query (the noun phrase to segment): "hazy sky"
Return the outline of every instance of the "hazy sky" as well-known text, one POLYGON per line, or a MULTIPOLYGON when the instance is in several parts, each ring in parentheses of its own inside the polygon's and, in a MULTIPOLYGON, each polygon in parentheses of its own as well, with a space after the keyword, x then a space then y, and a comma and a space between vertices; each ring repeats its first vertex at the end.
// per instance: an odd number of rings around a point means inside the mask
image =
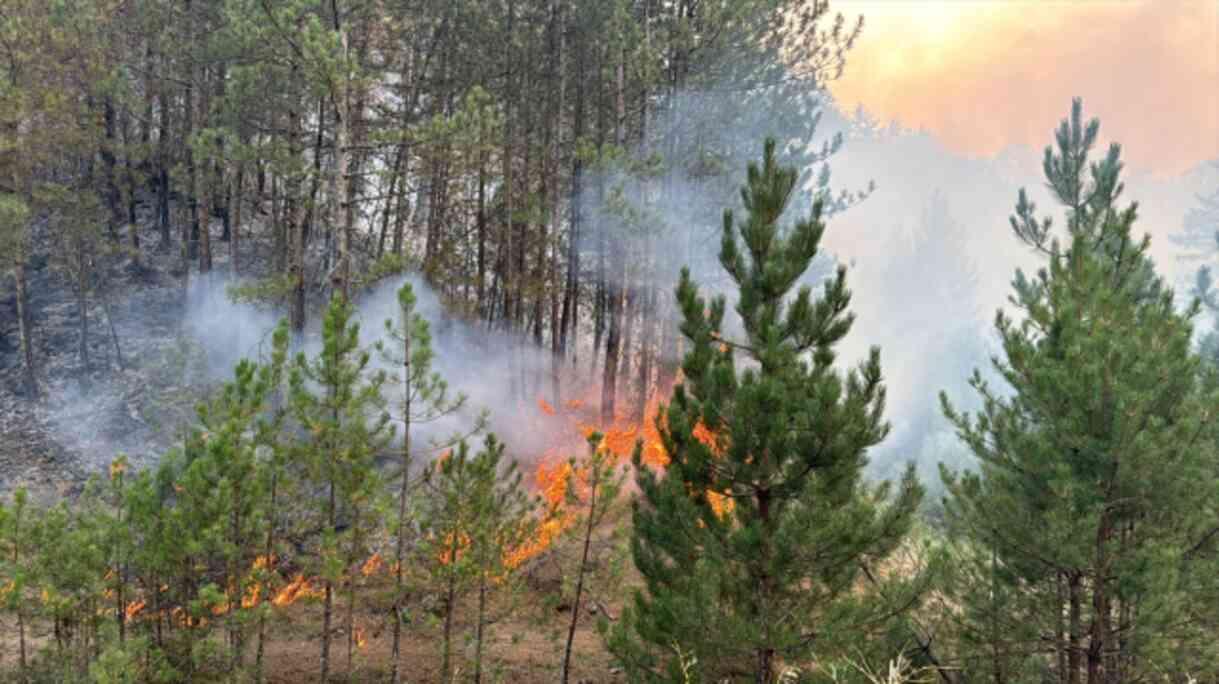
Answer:
POLYGON ((864 35, 848 58, 845 76, 831 88, 848 111, 860 102, 883 122, 896 118, 908 127, 926 129, 955 151, 972 156, 990 156, 1013 144, 1028 144, 1039 150, 1049 141, 1049 132, 1068 110, 1071 96, 1083 96, 1086 113, 1102 117, 1102 134, 1121 141, 1130 170, 1172 175, 1219 156, 1219 0, 836 0, 831 7, 848 15, 865 15, 864 35))

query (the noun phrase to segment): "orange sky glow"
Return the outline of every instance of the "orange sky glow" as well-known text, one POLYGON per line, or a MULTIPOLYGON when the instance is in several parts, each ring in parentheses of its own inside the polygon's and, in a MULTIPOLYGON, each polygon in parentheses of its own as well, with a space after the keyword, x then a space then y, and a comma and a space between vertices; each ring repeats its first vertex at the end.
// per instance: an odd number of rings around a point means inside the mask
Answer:
POLYGON ((972 156, 991 156, 1012 145, 1026 144, 1040 151, 1051 139, 1051 131, 1068 110, 1072 96, 1084 97, 1085 115, 1101 117, 1103 138, 1121 141, 1130 169, 1161 174, 1182 173, 1205 161, 1219 158, 1219 0, 837 0, 830 7, 849 16, 865 15, 864 32, 848 59, 845 75, 830 88, 848 111, 861 104, 883 123, 895 119, 910 128, 927 130, 955 151, 972 156))

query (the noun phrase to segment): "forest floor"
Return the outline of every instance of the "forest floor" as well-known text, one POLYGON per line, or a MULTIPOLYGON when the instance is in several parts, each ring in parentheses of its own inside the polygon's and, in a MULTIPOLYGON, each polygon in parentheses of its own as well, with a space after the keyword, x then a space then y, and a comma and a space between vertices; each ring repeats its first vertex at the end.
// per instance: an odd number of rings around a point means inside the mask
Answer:
MULTIPOLYGON (((508 615, 501 615, 488 629, 483 675, 491 682, 553 683, 558 677, 571 610, 554 607, 551 597, 531 589, 515 599, 518 604, 508 615)), ((277 626, 267 652, 269 681, 279 684, 318 681, 319 670, 321 607, 312 604, 289 612, 286 620, 277 626)), ((401 660, 405 682, 440 682, 442 627, 439 617, 429 615, 404 629, 401 660)), ((346 666, 346 634, 341 627, 335 632, 332 656, 341 682, 386 681, 390 670, 392 635, 388 625, 381 629, 366 629, 366 646, 354 652, 353 669, 348 676, 346 666)), ((597 616, 584 614, 573 645, 572 683, 624 681, 615 669, 594 626, 597 616)), ((476 595, 463 600, 454 629, 455 681, 472 681, 474 623, 476 595)), ((364 611, 358 611, 356 622, 367 624, 388 622, 364 611)))
MULTIPOLYGON (((497 594, 489 601, 484 662, 484 682, 553 683, 558 677, 567 630, 571 617, 570 607, 555 600, 556 581, 545 581, 546 569, 526 577, 518 589, 506 596, 497 594)), ((364 646, 353 649, 352 668, 347 668, 347 637, 344 606, 337 600, 332 632, 332 682, 387 682, 391 663, 392 634, 389 621, 388 578, 383 578, 365 589, 352 622, 365 640, 364 646)), ((269 628, 264 667, 271 684, 294 684, 319 681, 322 607, 317 601, 277 609, 269 628)), ((401 663, 404 682, 440 682, 443 623, 439 615, 428 609, 427 596, 419 597, 408 609, 413 618, 403 626, 401 663)), ((602 616, 599 600, 586 603, 573 644, 572 684, 625 681, 622 674, 614 667, 595 625, 602 616)), ((460 599, 453 628, 454 681, 472 681, 477 592, 468 592, 460 599)), ((11 613, 0 617, 0 682, 14 672, 18 663, 18 631, 11 613)), ((35 620, 27 626, 27 648, 31 660, 39 650, 53 647, 49 623, 35 620)), ((618 590, 604 608, 617 617, 623 592, 618 590)), ((254 662, 254 643, 251 635, 246 660, 247 666, 254 662)))

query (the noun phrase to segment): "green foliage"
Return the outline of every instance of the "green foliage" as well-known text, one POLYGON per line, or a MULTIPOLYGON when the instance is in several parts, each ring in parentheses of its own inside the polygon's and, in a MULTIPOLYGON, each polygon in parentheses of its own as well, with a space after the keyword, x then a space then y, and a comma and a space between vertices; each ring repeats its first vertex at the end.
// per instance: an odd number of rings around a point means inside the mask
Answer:
POLYGON ((740 291, 735 310, 742 322, 744 340, 728 340, 724 333, 725 298, 704 301, 685 272, 676 291, 690 348, 682 366, 686 382, 678 386, 659 426, 670 464, 660 475, 636 461, 640 494, 634 510, 633 557, 646 583, 611 634, 610 647, 636 681, 681 681, 682 663, 676 648, 693 660, 697 677, 713 681, 749 675, 768 682, 783 663, 802 663, 832 646, 834 638, 860 640, 886 623, 894 609, 878 592, 858 591, 864 570, 882 563, 905 537, 922 492, 909 470, 891 502, 888 486, 868 487, 861 480, 867 449, 881 441, 888 429, 882 418, 884 395, 877 350, 857 369, 842 375, 834 369, 834 346, 848 333, 852 322, 843 268, 815 301, 808 286, 788 296, 816 254, 825 227, 816 204, 812 216, 782 230, 778 222, 792 198, 799 174, 775 163, 775 141, 767 140, 761 165, 751 164, 742 197, 747 214, 742 223, 725 211, 720 262, 740 291), (712 437, 696 438, 699 428, 712 437))
POLYGON ((434 461, 425 473, 424 482, 426 494, 420 520, 423 536, 419 551, 434 587, 443 595, 444 631, 441 646, 441 675, 446 682, 452 670, 452 629, 458 596, 477 586, 481 594, 477 627, 478 649, 475 656, 480 659, 484 622, 485 593, 495 584, 504 584, 519 566, 511 561, 514 552, 534 536, 537 502, 525 493, 516 461, 504 461, 504 446, 492 433, 485 438, 483 449, 472 456, 464 439, 453 449, 434 461))
MULTIPOLYGON (((590 553, 594 534, 616 509, 626 474, 626 469, 618 470, 615 463, 616 456, 602 447, 603 434, 595 432, 588 436, 589 452, 583 459, 570 461, 565 484, 566 514, 573 517, 567 521, 569 531, 578 535, 580 554, 575 567, 574 599, 572 603, 572 614, 561 669, 561 682, 567 682, 570 677, 570 665, 575 634, 583 608, 582 601, 592 578, 594 565, 601 567, 602 582, 606 583, 620 579, 621 559, 614 544, 617 530, 611 531, 611 556, 598 564, 590 553)), ((607 625, 603 621, 597 625, 602 634, 606 633, 607 625)))
MULTIPOLYGON (((396 294, 398 309, 397 320, 385 320, 385 339, 377 341, 376 349, 383 361, 397 371, 389 374, 389 381, 400 387, 401 394, 391 402, 393 419, 402 425, 400 456, 398 471, 397 514, 392 519, 392 532, 395 537, 395 568, 392 681, 399 682, 401 627, 405 618, 402 606, 406 588, 404 571, 408 550, 408 526, 416 517, 416 502, 412 494, 412 461, 416 447, 411 428, 421 423, 426 424, 457 413, 465 406, 466 398, 463 394, 452 395, 445 380, 433 368, 434 353, 429 323, 416 310, 417 300, 410 282, 404 282, 396 294)), ((485 415, 480 415, 471 429, 471 435, 485 427, 485 415)))
POLYGON ((29 218, 29 207, 16 196, 10 194, 0 193, 0 264, 4 264, 4 270, 7 270, 10 264, 18 260, 23 260, 27 249, 28 236, 26 232, 26 224, 29 218))
POLYGON ((264 304, 270 302, 284 302, 292 290, 293 284, 289 276, 285 274, 274 274, 264 278, 240 282, 236 282, 226 285, 226 294, 231 301, 238 303, 264 304))
MULTIPOLYGON (((376 522, 381 479, 373 461, 394 436, 389 414, 382 410, 385 373, 370 369, 370 353, 359 346, 359 325, 352 320, 353 307, 341 297, 333 297, 322 323, 322 348, 313 360, 300 353, 292 365, 289 383, 291 412, 306 436, 297 444, 295 456, 304 466, 308 482, 323 493, 321 546, 314 571, 324 582, 324 631, 321 645, 322 677, 328 676, 330 665, 330 626, 334 589, 367 553, 368 534, 376 522), (340 529, 340 517, 346 522, 346 529, 340 529)), ((356 582, 347 582, 348 605, 355 602, 356 582)))
POLYGON ((1147 254, 1148 241, 1133 238, 1136 206, 1119 207, 1120 148, 1114 143, 1100 162, 1089 161, 1100 122, 1083 122, 1079 100, 1056 134, 1057 149, 1047 148, 1043 170, 1056 200, 1066 208, 1066 233, 1060 241, 1021 191, 1012 223, 1018 237, 1045 253, 1048 263, 1031 279, 1017 272, 1013 301, 1022 318, 999 312, 995 323, 1005 351, 994 367, 1012 391, 993 389, 976 373, 972 382, 984 402, 976 416, 959 413, 943 398, 944 410, 980 463, 978 472, 945 473, 947 515, 959 570, 950 591, 960 610, 959 649, 967 672, 1008 681, 1041 681, 1101 672, 1107 681, 1135 681, 1167 672, 1197 676, 1213 671, 1215 654, 1208 626, 1213 609, 1209 578, 1215 577, 1213 502, 1219 479, 1212 412, 1217 396, 1200 378, 1199 359, 1190 352, 1195 307, 1178 313, 1171 292, 1162 285, 1147 254))

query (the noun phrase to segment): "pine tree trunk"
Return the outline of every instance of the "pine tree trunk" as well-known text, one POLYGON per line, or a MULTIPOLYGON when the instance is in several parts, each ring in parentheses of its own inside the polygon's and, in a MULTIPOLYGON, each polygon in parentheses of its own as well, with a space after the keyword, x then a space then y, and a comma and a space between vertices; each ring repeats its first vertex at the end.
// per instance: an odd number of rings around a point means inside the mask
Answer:
MULTIPOLYGON (((352 234, 354 230, 356 184, 350 172, 351 162, 351 152, 349 144, 355 115, 350 100, 351 95, 348 75, 345 70, 337 85, 338 92, 334 93, 336 114, 335 151, 335 186, 342 189, 342 197, 336 193, 336 200, 341 202, 342 221, 333 223, 341 225, 337 271, 338 286, 336 290, 346 302, 350 295, 352 234)), ((344 61, 348 56, 349 49, 347 28, 341 25, 337 12, 334 17, 335 29, 339 34, 341 51, 344 61)))
MULTIPOLYGON (((452 681, 451 670, 451 640, 456 596, 456 574, 450 570, 447 582, 447 589, 445 599, 445 615, 443 628, 441 682, 448 683, 452 681)), ((456 562, 458 537, 454 533, 450 544, 449 555, 450 562, 456 562)))
POLYGON ((482 684, 482 657, 484 642, 485 615, 486 611, 487 577, 484 570, 480 575, 477 615, 474 672, 474 684, 482 684))
MULTIPOLYGON (((287 223, 285 229, 292 232, 289 241, 291 253, 289 259, 290 278, 292 285, 292 291, 290 295, 290 320, 292 329, 298 334, 303 332, 306 324, 305 294, 305 215, 306 203, 300 193, 302 185, 294 170, 291 188, 285 200, 292 203, 291 218, 287 223)), ((295 161, 302 155, 299 143, 302 133, 300 113, 294 104, 289 110, 290 155, 295 161)), ((299 71, 299 67, 294 64, 293 69, 294 77, 299 71)))
POLYGON ((568 684, 570 676, 570 664, 576 629, 580 614, 584 581, 588 565, 588 559, 594 525, 597 513, 597 501, 598 487, 601 476, 600 470, 595 468, 590 478, 590 497, 587 522, 583 540, 582 551, 577 573, 577 581, 571 619, 568 630, 560 676, 561 684, 568 684))
MULTIPOLYGON (((640 305, 640 298, 639 291, 632 285, 626 285, 627 292, 623 310, 622 339, 620 347, 619 372, 620 377, 617 383, 623 387, 623 395, 629 402, 630 377, 631 365, 633 360, 632 356, 635 345, 635 337, 637 317, 636 312, 640 305)), ((622 278, 627 278, 624 271, 622 278)))
MULTIPOLYGON (((450 144, 445 140, 430 148, 430 177, 427 183, 428 194, 423 265, 424 276, 432 285, 439 285, 437 263, 441 247, 441 236, 446 210, 446 189, 449 182, 448 160, 450 156, 450 144)), ((440 87, 432 101, 432 117, 443 117, 452 111, 450 105, 453 95, 453 89, 450 83, 451 61, 451 46, 446 44, 440 54, 440 63, 438 67, 440 87)), ((447 39, 450 18, 446 10, 440 31, 447 39)))
POLYGON ((231 205, 233 212, 233 220, 231 230, 229 246, 230 254, 230 270, 233 277, 240 275, 240 234, 243 221, 243 215, 246 162, 242 160, 238 164, 237 172, 235 177, 231 205))
MULTIPOLYGON (((212 161, 212 188, 213 192, 212 207, 218 207, 222 223, 222 229, 221 242, 229 242, 231 238, 232 219, 231 210, 231 188, 226 176, 227 161, 226 154, 225 136, 217 135, 215 139, 216 158, 212 161)), ((228 78, 227 62, 221 61, 217 68, 215 96, 221 103, 225 102, 228 78)), ((211 265, 209 257, 209 271, 211 265)))
MULTIPOLYGON (((18 598, 16 605, 16 613, 18 629, 19 651, 19 670, 23 684, 28 681, 28 667, 26 637, 24 601, 18 598)), ((24 537, 24 532, 20 526, 21 519, 19 514, 14 520, 13 550, 13 567, 15 572, 21 565, 21 543, 24 537)))
POLYGON ((551 265, 550 300, 552 375, 552 395, 555 406, 561 405, 561 368, 563 364, 564 350, 561 343, 564 323, 560 314, 559 265, 562 252, 561 233, 561 202, 563 194, 560 190, 561 160, 564 124, 564 109, 566 102, 567 74, 566 65, 566 28, 564 16, 564 0, 552 0, 552 43, 556 46, 553 60, 558 80, 557 97, 554 104, 549 190, 552 203, 549 214, 553 239, 550 256, 551 265))
MULTIPOLYGON (((403 155, 403 144, 398 144, 395 148, 394 162, 391 168, 390 180, 385 200, 385 206, 381 218, 381 225, 378 243, 377 258, 383 257, 391 217, 396 218, 401 206, 398 187, 403 155)), ((398 250, 395 246, 394 253, 398 250)))
POLYGON ((514 171, 514 156, 516 149, 517 112, 522 108, 523 95, 520 80, 516 68, 518 57, 514 48, 515 0, 508 0, 506 23, 507 70, 505 81, 507 92, 505 96, 505 130, 503 158, 503 194, 505 206, 504 219, 504 237, 502 241, 505 258, 502 281, 504 303, 502 317, 506 328, 511 329, 517 320, 513 302, 513 298, 519 286, 519 276, 515 268, 515 253, 519 247, 515 233, 516 219, 515 215, 516 209, 515 200, 517 180, 514 171))
MULTIPOLYGON (((616 385, 618 376, 619 348, 619 329, 621 324, 623 303, 617 286, 607 282, 607 307, 608 329, 605 345, 605 360, 602 380, 601 419, 606 424, 612 423, 615 418, 616 385)), ((618 254, 620 248, 611 245, 611 254, 618 254)))
MULTIPOLYGON (((137 164, 133 163, 134 154, 129 137, 130 124, 125 116, 121 127, 123 140, 126 151, 124 155, 124 177, 127 195, 127 219, 131 264, 134 270, 138 272, 141 268, 141 246, 139 236, 136 206, 137 193, 139 189, 136 176, 136 170, 137 164)), ((147 119, 142 127, 146 135, 148 131, 147 119)))
MULTIPOLYGON (((329 683, 330 663, 331 631, 333 609, 333 581, 327 576, 324 583, 323 623, 321 641, 320 681, 324 684, 329 683)), ((332 478, 328 486, 327 523, 327 532, 332 533, 336 527, 336 487, 332 478)))
MULTIPOLYGON (((186 271, 189 271, 189 264, 197 257, 199 232, 197 204, 198 200, 198 185, 197 172, 191 140, 194 132, 194 85, 195 73, 194 56, 189 54, 184 90, 184 110, 185 116, 182 140, 185 154, 188 179, 188 196, 187 200, 189 229, 185 226, 186 235, 184 242, 186 271)), ((185 13, 188 17, 188 26, 193 26, 194 22, 190 19, 192 0, 185 0, 185 13)), ((193 46, 194 38, 193 29, 188 29, 189 33, 187 40, 193 46)))
MULTIPOLYGON (((653 367, 654 341, 656 333, 655 314, 657 303, 657 291, 653 282, 650 256, 645 254, 645 273, 641 307, 640 355, 638 381, 638 393, 635 408, 635 418, 637 423, 642 423, 645 417, 651 393, 653 367)), ((649 247, 650 241, 645 241, 645 250, 649 247)))
POLYGON ((1065 611, 1070 611, 1070 602, 1066 574, 1060 571, 1056 575, 1057 603, 1055 637, 1055 645, 1057 652, 1058 681, 1062 684, 1069 684, 1069 655, 1068 628, 1065 611))
POLYGON ((23 251, 18 253, 13 263, 19 342, 22 359, 22 374, 24 390, 29 397, 38 397, 40 393, 34 350, 32 328, 32 319, 29 308, 29 298, 25 267, 25 255, 23 251))
MULTIPOLYGON (((514 238, 514 261, 512 265, 514 289, 513 298, 512 318, 514 329, 520 331, 523 339, 529 334, 529 328, 526 311, 526 293, 530 285, 526 266, 529 220, 527 216, 513 222, 514 238)), ((532 184, 531 175, 533 147, 529 138, 534 125, 533 116, 534 111, 529 97, 523 97, 520 103, 521 133, 521 175, 519 185, 523 198, 522 211, 527 212, 529 208, 532 184)), ((527 74, 523 73, 521 77, 521 90, 525 91, 529 86, 527 74)), ((522 388, 527 382, 528 378, 522 378, 522 388)), ((527 391, 522 390, 522 399, 527 391)))
MULTIPOLYGON (((580 207, 582 188, 581 184, 583 168, 581 160, 577 154, 573 156, 569 199, 570 223, 568 234, 568 244, 565 282, 561 315, 559 349, 561 355, 566 356, 569 349, 569 339, 574 337, 573 332, 579 319, 578 308, 578 289, 580 265, 581 227, 582 212, 580 207)), ((577 67, 576 96, 573 129, 574 144, 578 145, 584 133, 583 49, 577 51, 577 67)), ((577 346, 573 341, 570 345, 574 357, 577 346)))
POLYGON ((121 221, 120 196, 116 175, 117 158, 114 150, 118 143, 116 127, 116 112, 111 97, 103 97, 102 103, 104 126, 104 141, 101 146, 99 155, 103 164, 105 179, 105 198, 107 210, 107 233, 112 241, 118 242, 118 225, 121 221))
MULTIPOLYGON (((125 595, 125 579, 126 571, 122 558, 121 544, 115 562, 114 570, 116 586, 115 594, 115 614, 120 644, 125 644, 127 636, 125 613, 126 600, 125 595)), ((117 523, 121 526, 125 526, 122 514, 122 510, 120 506, 117 523)), ((121 488, 121 474, 118 484, 121 488)))
POLYGON ((773 672, 775 649, 769 634, 770 625, 769 604, 774 590, 773 579, 767 570, 771 557, 770 551, 774 522, 771 512, 772 492, 766 488, 759 488, 755 495, 760 529, 758 533, 761 537, 757 557, 753 566, 759 570, 756 576, 755 599, 758 612, 757 618, 763 630, 762 643, 756 648, 757 666, 755 677, 756 684, 771 684, 774 678, 773 672))
POLYGON ((1092 580, 1092 616, 1087 655, 1088 684, 1108 684, 1105 666, 1109 646, 1108 641, 1110 633, 1109 622, 1111 609, 1107 576, 1108 572, 1107 546, 1112 533, 1112 525, 1107 513, 1102 513, 1095 541, 1095 574, 1092 580))
MULTIPOLYGON (((275 526, 276 522, 275 515, 277 510, 278 478, 278 466, 273 461, 269 492, 269 515, 267 533, 264 548, 265 569, 269 573, 274 570, 275 526)), ((265 608, 259 614, 254 676, 256 684, 262 684, 264 677, 263 665, 267 640, 266 633, 267 620, 265 608)), ((270 600, 270 594, 268 590, 266 599, 270 600)))
MULTIPOLYGON (((410 203, 406 198, 407 188, 404 180, 400 184, 395 212, 392 251, 395 255, 401 257, 405 255, 405 231, 410 203)), ((405 159, 404 166, 409 168, 409 164, 405 159)), ((402 172, 405 173, 406 167, 402 172)))
POLYGON ((28 667, 25 620, 24 619, 25 612, 23 606, 19 603, 16 613, 18 629, 19 649, 19 670, 22 682, 28 682, 28 667))
POLYGON ((171 114, 167 92, 164 84, 158 84, 156 96, 158 113, 158 126, 156 160, 156 211, 159 237, 158 250, 167 251, 172 243, 170 220, 170 181, 169 170, 170 162, 169 141, 171 130, 171 114))
POLYGON ((487 314, 486 297, 486 265, 487 229, 486 194, 488 156, 481 123, 480 124, 479 140, 480 148, 479 152, 476 217, 477 243, 476 272, 476 292, 477 304, 476 308, 480 319, 484 318, 487 314))
MULTIPOLYGON (((594 213, 594 228, 597 259, 596 270, 596 285, 594 294, 593 313, 594 339, 589 361, 589 367, 594 381, 598 368, 598 359, 604 334, 608 294, 606 286, 606 256, 608 243, 604 218, 594 213)), ((603 149, 606 143, 609 127, 607 120, 607 108, 602 102, 598 102, 596 123, 597 127, 597 149, 603 149)), ((597 173, 595 177, 597 207, 604 207, 606 202, 606 181, 604 173, 597 173)), ((603 48, 599 53, 596 73, 602 73, 607 55, 603 48)))
MULTIPOLYGON (((622 324, 622 312, 623 304, 621 279, 624 273, 624 256, 620 240, 610 240, 609 279, 606 283, 608 330, 606 342, 606 354, 602 384, 601 410, 602 422, 611 423, 615 417, 616 386, 619 370, 619 331, 622 324)), ((625 51, 620 56, 616 69, 616 107, 615 142, 620 147, 625 146, 625 51)))
POLYGON ((289 241, 287 233, 288 229, 283 217, 279 178, 273 175, 270 179, 270 210, 274 272, 280 275, 288 275, 288 263, 289 241))
POLYGON ((991 546, 991 556, 989 568, 990 574, 990 594, 991 602, 989 614, 991 625, 990 643, 991 649, 991 667, 993 684, 1003 684, 1003 667, 1001 647, 1001 638, 999 618, 1001 608, 998 581, 998 558, 997 540, 991 546))
POLYGON ((542 150, 538 160, 538 171, 540 184, 539 195, 539 203, 545 213, 538 225, 538 235, 534 240, 537 246, 532 280, 536 291, 533 308, 534 336, 535 345, 540 349, 544 349, 544 313, 547 296, 550 272, 548 254, 550 242, 549 233, 550 185, 550 178, 547 166, 551 141, 551 127, 548 120, 543 115, 542 120, 544 135, 542 150))
POLYGON ((1071 572, 1068 585, 1069 601, 1069 651, 1068 662, 1069 684, 1081 684, 1082 656, 1082 578, 1078 572, 1071 572))
MULTIPOLYGON (((358 555, 357 556, 359 535, 352 533, 352 539, 351 550, 348 556, 347 565, 349 577, 348 598, 345 625, 347 636, 346 671, 347 677, 351 677, 353 666, 353 658, 355 643, 354 612, 357 595, 357 583, 356 579, 358 555)), ((352 513, 353 527, 359 525, 359 512, 358 507, 353 507, 352 513)))
POLYGON ((82 365, 83 373, 82 379, 87 383, 90 370, 90 360, 88 346, 88 318, 87 303, 89 272, 88 260, 85 253, 85 246, 77 244, 77 305, 79 325, 79 358, 82 365))
MULTIPOLYGON (((142 81, 144 96, 144 106, 142 119, 139 124, 139 139, 145 150, 149 149, 152 133, 152 124, 154 117, 154 95, 157 90, 154 81, 155 66, 151 40, 145 40, 144 59, 143 65, 145 76, 142 81)), ((141 166, 143 170, 147 170, 149 158, 144 156, 145 163, 141 166)))
POLYGON ((99 288, 99 298, 102 304, 104 313, 105 313, 118 368, 122 370, 126 369, 119 341, 114 323, 107 291, 103 288, 99 288))
POLYGON ((198 252, 199 262, 198 267, 201 275, 205 276, 210 273, 212 266, 212 254, 210 236, 210 213, 209 198, 206 192, 202 192, 195 205, 198 215, 195 223, 199 226, 198 237, 198 252))
MULTIPOLYGON (((312 167, 309 190, 308 201, 304 203, 305 207, 303 226, 303 238, 306 245, 314 239, 313 228, 318 196, 322 179, 322 154, 326 123, 326 98, 323 96, 318 99, 317 119, 318 123, 314 137, 312 167)), ((329 254, 328 249, 325 255, 328 266, 329 254)), ((327 230, 327 236, 331 231, 327 230)))
POLYGON ((401 684, 400 664, 400 652, 404 582, 404 567, 406 552, 406 529, 411 457, 411 419, 413 387, 411 361, 412 347, 409 329, 411 321, 404 321, 403 350, 403 424, 403 442, 401 450, 402 473, 399 494, 398 521, 395 556, 395 588, 393 610, 392 658, 391 665, 391 684, 401 684))

